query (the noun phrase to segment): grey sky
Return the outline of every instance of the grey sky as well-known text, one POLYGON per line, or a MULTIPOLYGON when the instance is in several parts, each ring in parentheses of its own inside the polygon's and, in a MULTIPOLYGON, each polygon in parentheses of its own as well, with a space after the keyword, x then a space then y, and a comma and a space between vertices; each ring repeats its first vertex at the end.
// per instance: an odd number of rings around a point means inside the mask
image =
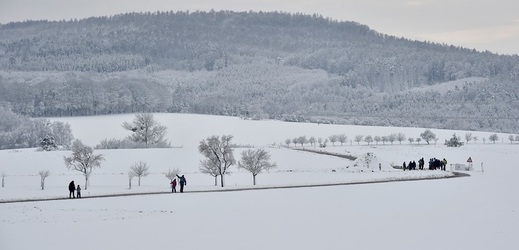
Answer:
POLYGON ((246 11, 251 10, 297 12, 312 14, 316 13, 339 20, 352 21, 367 25, 371 28, 381 33, 420 40, 425 40, 506 54, 519 54, 519 0, 513 0, 187 0, 183 1, 173 0, 0 0, 0 23, 4 24, 12 21, 39 20, 43 19, 56 20, 110 15, 129 12, 183 10, 195 11, 200 10, 225 10, 246 11))

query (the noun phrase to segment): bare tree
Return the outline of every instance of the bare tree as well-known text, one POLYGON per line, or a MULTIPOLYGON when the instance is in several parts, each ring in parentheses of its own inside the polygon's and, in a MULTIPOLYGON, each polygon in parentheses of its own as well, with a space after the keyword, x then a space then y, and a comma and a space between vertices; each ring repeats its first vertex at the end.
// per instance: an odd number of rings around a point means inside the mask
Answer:
POLYGON ((411 145, 414 141, 414 138, 410 137, 409 136, 408 140, 410 143, 411 145))
POLYGON ((7 177, 7 176, 6 172, 2 172, 1 174, 2 182, 2 187, 5 187, 5 177, 7 177))
POLYGON ((180 170, 177 168, 172 170, 170 168, 168 171, 163 173, 165 177, 169 179, 171 183, 176 177, 176 176, 180 174, 180 170))
POLYGON ((429 142, 433 140, 436 138, 436 135, 430 130, 428 129, 426 130, 420 134, 420 136, 427 144, 431 143, 429 142))
POLYGON ((129 189, 131 189, 132 185, 132 180, 135 176, 136 175, 132 172, 134 171, 130 171, 128 172, 129 184, 129 189))
POLYGON ((332 135, 330 136, 329 137, 329 141, 333 143, 332 144, 334 147, 334 143, 338 141, 338 135, 332 135))
POLYGON ((311 137, 310 137, 308 141, 311 145, 311 146, 315 146, 316 141, 317 141, 315 137, 313 136, 311 137))
POLYGON ((406 137, 404 133, 398 133, 396 136, 397 142, 398 140, 401 145, 402 141, 406 140, 406 137))
POLYGON ((161 125, 156 121, 154 119, 153 114, 149 113, 142 113, 140 114, 136 114, 135 118, 132 123, 124 122, 122 126, 123 128, 132 132, 132 134, 127 138, 130 140, 139 143, 143 143, 146 145, 155 144, 164 145, 168 144, 164 138, 167 131, 167 127, 161 125))
POLYGON ((72 155, 68 157, 64 157, 64 161, 67 168, 81 172, 82 172, 85 177, 85 191, 88 187, 88 182, 91 174, 94 168, 101 168, 101 163, 104 159, 103 154, 95 155, 93 148, 85 145, 79 140, 75 140, 72 145, 72 155))
POLYGON ((341 134, 337 136, 338 141, 341 143, 341 147, 347 140, 347 136, 345 134, 341 134))
POLYGON ((285 143, 287 146, 288 147, 290 147, 290 145, 292 141, 291 139, 287 139, 286 138, 285 143))
POLYGON ((476 142, 480 139, 476 136, 475 135, 472 139, 474 140, 474 143, 478 143, 476 142))
POLYGON ((415 139, 417 140, 416 141, 419 146, 421 140, 423 139, 419 137, 415 139))
POLYGON ((356 140, 354 141, 358 143, 358 145, 359 145, 363 138, 363 135, 356 135, 354 140, 356 140))
POLYGON ((499 138, 497 134, 493 134, 489 136, 489 140, 493 142, 494 143, 499 140, 499 138))
POLYGON ((472 138, 472 133, 468 132, 466 133, 465 134, 465 138, 467 145, 469 142, 470 141, 471 141, 473 137, 472 138))
POLYGON ((217 185, 217 178, 219 175, 219 171, 218 166, 219 162, 214 158, 212 159, 204 159, 200 161, 200 164, 199 169, 201 173, 208 174, 213 177, 214 177, 214 183, 216 187, 217 185))
POLYGON ((271 169, 276 167, 276 163, 270 163, 270 155, 264 149, 260 149, 252 150, 250 149, 242 152, 242 156, 241 161, 238 162, 238 167, 246 170, 252 173, 253 179, 253 185, 256 185, 256 176, 263 171, 267 171, 271 169))
POLYGON ((50 171, 48 170, 41 170, 43 171, 39 171, 39 173, 41 180, 41 189, 44 190, 45 183, 45 179, 50 175, 50 171))
POLYGON ((298 138, 298 142, 302 145, 300 146, 304 147, 304 144, 308 143, 308 138, 307 140, 306 136, 301 136, 299 137, 298 138))
POLYGON ((200 153, 206 157, 214 166, 217 170, 218 174, 221 179, 221 187, 224 187, 224 176, 229 168, 231 166, 236 163, 231 146, 232 135, 222 135, 221 138, 218 136, 212 136, 201 141, 198 148, 200 153))
POLYGON ((391 133, 388 137, 388 139, 391 143, 392 145, 397 138, 397 134, 392 133, 392 135, 391 133))
POLYGON ((131 168, 131 172, 133 172, 134 176, 138 177, 138 186, 142 185, 141 184, 141 178, 146 176, 149 175, 149 167, 146 162, 139 161, 141 162, 134 163, 132 167, 131 168))
POLYGON ((381 139, 384 145, 385 145, 386 142, 389 141, 388 136, 382 136, 381 139))
POLYGON ((515 140, 515 139, 514 135, 509 135, 508 139, 509 139, 512 144, 515 140))
POLYGON ((373 143, 373 137, 370 135, 369 135, 365 137, 364 140, 369 146, 372 141, 373 143))
POLYGON ((374 141, 376 142, 377 146, 381 140, 382 142, 382 138, 379 136, 374 136, 374 141))

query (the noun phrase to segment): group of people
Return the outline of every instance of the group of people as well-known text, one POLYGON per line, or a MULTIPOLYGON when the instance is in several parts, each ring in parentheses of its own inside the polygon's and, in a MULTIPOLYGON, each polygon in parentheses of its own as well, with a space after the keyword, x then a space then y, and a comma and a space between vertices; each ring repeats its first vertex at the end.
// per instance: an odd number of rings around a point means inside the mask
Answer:
MULTIPOLYGON (((442 161, 436 158, 431 158, 429 161, 429 170, 433 170, 440 169, 444 171, 446 171, 447 161, 444 157, 442 161)), ((406 162, 403 163, 403 170, 416 170, 417 166, 416 162, 414 161, 410 161, 406 166, 406 162)), ((425 162, 423 156, 422 158, 418 160, 418 169, 420 170, 424 170, 424 168, 425 162)))
MULTIPOLYGON (((183 193, 184 186, 188 184, 187 183, 185 176, 183 174, 182 176, 176 175, 178 177, 180 186, 180 192, 183 193)), ((172 189, 172 193, 176 193, 176 191, 177 181, 175 177, 171 182, 170 184, 172 189)))
MULTIPOLYGON (((74 182, 74 181, 70 181, 68 189, 69 189, 69 199, 76 198, 81 198, 81 188, 79 184, 78 183, 77 188, 74 182)), ((178 183, 180 184, 180 191, 182 194, 184 190, 184 186, 188 184, 184 175, 181 176, 177 175, 178 179, 179 179, 178 183)), ((172 190, 173 193, 177 193, 176 192, 177 181, 176 178, 170 183, 172 190)))
POLYGON ((77 187, 75 186, 74 181, 71 181, 69 184, 69 198, 81 198, 81 188, 79 184, 78 183, 77 187))

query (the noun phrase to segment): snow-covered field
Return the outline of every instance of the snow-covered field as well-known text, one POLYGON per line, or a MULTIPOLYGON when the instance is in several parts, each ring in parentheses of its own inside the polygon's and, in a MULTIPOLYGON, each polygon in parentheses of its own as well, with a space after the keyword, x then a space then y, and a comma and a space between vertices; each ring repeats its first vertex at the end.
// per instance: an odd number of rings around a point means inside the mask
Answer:
MULTIPOLYGON (((517 249, 519 245, 519 199, 517 195, 519 168, 517 164, 519 145, 504 142, 482 144, 482 139, 493 133, 473 132, 480 140, 458 148, 446 148, 442 143, 455 132, 463 137, 465 131, 431 130, 440 138, 437 145, 411 144, 407 140, 401 144, 371 145, 352 143, 326 147, 326 151, 360 157, 356 162, 336 157, 299 151, 279 147, 286 139, 305 135, 326 138, 333 134, 346 134, 349 140, 359 134, 383 136, 401 132, 416 139, 425 128, 368 127, 242 120, 230 117, 177 114, 154 114, 157 120, 169 128, 168 137, 175 148, 164 149, 112 150, 95 150, 106 158, 101 168, 94 171, 88 190, 83 190, 83 196, 149 192, 165 192, 155 195, 13 203, 0 203, 0 250, 37 248, 44 249, 155 249, 169 248, 202 249, 517 249), (470 177, 418 181, 288 189, 277 189, 231 192, 188 192, 198 190, 215 190, 212 177, 198 173, 198 163, 202 156, 197 151, 198 142, 210 135, 233 134, 235 144, 267 148, 279 168, 256 177, 259 187, 351 182, 375 180, 402 179, 449 175, 449 171, 408 171, 394 170, 389 165, 422 158, 445 158, 451 163, 465 164, 468 156, 474 160, 474 171, 469 171, 470 177), (171 168, 179 168, 188 180, 187 193, 170 194, 168 180, 161 174, 171 168), (128 170, 135 161, 146 161, 150 166, 151 174, 143 178, 139 187, 134 177, 132 189, 128 189, 128 170), (374 155, 370 166, 364 166, 363 159, 368 152, 374 155), (382 171, 378 171, 378 163, 382 163, 382 171)), ((83 186, 85 181, 80 174, 66 169, 62 159, 71 153, 67 151, 39 152, 34 149, 0 151, 0 172, 6 172, 5 187, 0 188, 0 202, 28 199, 42 199, 68 196, 67 185, 72 180, 83 186), (44 191, 40 189, 39 170, 51 170, 44 191)), ((121 128, 123 121, 133 121, 133 114, 112 116, 55 118, 70 123, 75 137, 92 146, 107 138, 124 138, 128 133, 121 128)), ((232 167, 232 174, 226 177, 226 189, 250 188, 253 180, 250 174, 232 167)), ((235 149, 235 155, 238 160, 241 149, 235 149)))

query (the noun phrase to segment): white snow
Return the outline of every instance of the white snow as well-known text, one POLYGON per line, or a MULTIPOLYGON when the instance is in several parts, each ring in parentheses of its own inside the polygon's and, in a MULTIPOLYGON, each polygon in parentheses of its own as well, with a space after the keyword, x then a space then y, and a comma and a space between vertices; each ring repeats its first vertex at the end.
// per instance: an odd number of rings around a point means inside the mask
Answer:
MULTIPOLYGON (((519 230, 518 165, 519 144, 506 142, 483 143, 481 139, 492 132, 471 132, 480 139, 459 148, 447 148, 441 144, 455 132, 463 137, 465 131, 431 130, 440 138, 437 145, 411 144, 407 142, 382 145, 347 143, 342 146, 329 146, 322 150, 361 157, 356 162, 336 157, 297 151, 280 147, 286 139, 305 135, 326 138, 333 134, 346 134, 350 140, 358 134, 380 136, 401 132, 416 139, 425 128, 370 127, 241 120, 237 118, 182 114, 155 114, 155 118, 169 129, 168 137, 175 149, 95 150, 106 158, 101 168, 95 170, 87 190, 83 190, 83 196, 149 192, 164 192, 163 194, 31 202, 0 203, 0 250, 37 248, 46 249, 213 249, 517 249, 519 230), (361 181, 401 179, 451 175, 451 171, 400 171, 389 167, 421 158, 446 158, 450 164, 465 164, 469 156, 474 160, 474 171, 467 172, 471 177, 445 179, 338 186, 225 192, 188 192, 204 190, 219 190, 212 177, 198 173, 198 163, 202 156, 197 151, 198 142, 210 135, 233 134, 235 144, 267 148, 279 168, 257 176, 258 187, 357 182, 361 181), (162 173, 169 169, 179 168, 188 180, 185 193, 169 194, 169 182, 162 173), (152 173, 141 180, 141 186, 133 179, 132 190, 128 189, 128 170, 135 161, 147 161, 152 173), (368 167, 354 166, 369 152, 375 157, 368 167), (383 165, 382 171, 378 171, 378 162, 383 165)), ((39 152, 34 149, 0 150, 0 172, 6 172, 5 187, 0 188, 0 202, 29 199, 68 197, 67 185, 72 180, 84 187, 84 180, 80 173, 66 170, 63 159, 70 151, 39 152), (44 191, 40 187, 39 170, 51 170, 44 191)), ((71 123, 75 137, 92 146, 105 138, 122 138, 128 134, 121 127, 122 121, 132 121, 133 114, 91 117, 53 118, 71 123)), ((252 188, 252 175, 232 167, 232 174, 226 177, 226 189, 252 188)), ((236 159, 243 147, 235 150, 236 159)))

